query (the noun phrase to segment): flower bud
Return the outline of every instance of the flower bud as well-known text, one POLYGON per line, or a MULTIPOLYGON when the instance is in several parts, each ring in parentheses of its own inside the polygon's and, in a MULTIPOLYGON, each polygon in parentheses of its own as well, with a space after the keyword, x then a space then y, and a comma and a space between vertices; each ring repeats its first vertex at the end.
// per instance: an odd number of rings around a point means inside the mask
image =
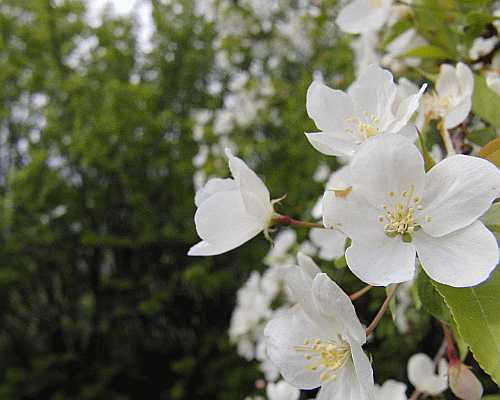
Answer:
POLYGON ((458 360, 454 362, 450 362, 448 373, 449 379, 449 385, 454 395, 463 400, 480 400, 483 393, 483 388, 481 383, 470 369, 470 368, 458 360))

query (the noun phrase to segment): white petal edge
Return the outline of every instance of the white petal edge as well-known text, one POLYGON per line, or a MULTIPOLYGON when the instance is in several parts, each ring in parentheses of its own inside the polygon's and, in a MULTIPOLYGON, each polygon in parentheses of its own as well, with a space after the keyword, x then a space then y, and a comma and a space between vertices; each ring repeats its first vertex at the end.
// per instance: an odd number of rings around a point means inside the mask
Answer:
POLYGON ((324 272, 316 276, 312 284, 313 299, 319 312, 331 319, 335 319, 339 325, 343 326, 343 330, 342 334, 347 334, 355 339, 359 343, 365 343, 366 339, 366 333, 357 316, 353 305, 350 299, 344 291, 332 280, 324 272))
POLYGON ((499 252, 496 237, 480 222, 476 220, 472 225, 444 236, 437 238, 432 237, 421 231, 415 232, 413 239, 421 265, 427 274, 434 280, 443 284, 455 287, 467 287, 476 285, 486 280, 498 264, 499 252))
POLYGON ((426 218, 422 219, 421 224, 425 232, 436 237, 442 236, 469 225, 489 209, 493 200, 500 196, 500 172, 496 166, 486 160, 476 157, 461 155, 456 155, 445 159, 434 166, 425 176, 425 188, 422 201, 423 208, 422 213, 425 217, 430 217, 430 222, 426 218))
POLYGON ((356 142, 353 137, 347 136, 348 135, 343 133, 323 132, 314 132, 312 133, 305 133, 306 136, 311 145, 318 151, 323 154, 331 156, 345 156, 350 157, 354 155, 359 146, 356 142))
POLYGON ((368 284, 376 286, 388 286, 389 284, 403 282, 413 279, 415 272, 415 247, 410 243, 404 243, 400 237, 390 238, 386 236, 386 240, 373 243, 360 243, 353 241, 351 246, 346 250, 346 260, 349 268, 359 279, 368 284))
POLYGON ((351 162, 351 172, 353 188, 360 193, 375 207, 380 209, 385 204, 390 207, 397 201, 401 201, 401 194, 413 187, 413 197, 421 196, 424 186, 425 175, 423 158, 416 146, 409 140, 399 135, 378 135, 366 141, 351 162), (388 196, 390 192, 395 193, 393 197, 388 196))

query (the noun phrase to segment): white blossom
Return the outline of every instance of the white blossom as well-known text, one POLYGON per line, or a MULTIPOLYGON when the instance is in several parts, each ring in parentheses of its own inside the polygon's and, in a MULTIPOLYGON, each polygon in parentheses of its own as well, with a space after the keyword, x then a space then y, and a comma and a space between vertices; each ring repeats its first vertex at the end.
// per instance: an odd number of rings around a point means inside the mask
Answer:
POLYGON ((435 91, 424 96, 423 101, 424 114, 427 119, 442 119, 447 130, 455 127, 462 123, 467 117, 472 107, 472 96, 474 85, 474 80, 472 72, 468 66, 460 62, 454 67, 448 64, 442 64, 440 68, 440 72, 436 82, 435 91))
POLYGON ((386 380, 382 386, 375 384, 375 400, 407 400, 406 391, 406 384, 393 380, 386 380))
POLYGON ((310 232, 309 236, 313 244, 318 247, 319 250, 318 257, 326 261, 330 261, 342 257, 345 251, 345 246, 346 236, 342 231, 331 229, 312 228, 310 232))
POLYGON ((264 263, 269 266, 286 266, 293 265, 293 256, 289 254, 289 251, 296 242, 297 236, 295 230, 289 228, 281 231, 277 234, 273 241, 273 244, 270 250, 264 259, 264 263))
POLYGON ((300 390, 292 386, 284 381, 282 380, 275 383, 269 383, 266 387, 266 394, 268 400, 298 400, 300 395, 300 390))
POLYGON ((357 317, 353 306, 349 298, 326 274, 318 273, 313 278, 311 274, 300 267, 291 267, 284 278, 297 303, 294 307, 276 314, 266 327, 265 332, 268 355, 279 368, 284 379, 292 385, 300 389, 311 389, 321 386, 317 400, 373 399, 373 372, 369 361, 361 347, 366 341, 365 331, 357 317))
POLYGON ((405 54, 414 49, 426 44, 426 41, 420 36, 414 28, 410 28, 398 36, 387 45, 385 54, 382 59, 382 64, 388 67, 392 70, 398 72, 402 70, 407 66, 415 67, 419 65, 421 61, 419 57, 406 57, 405 54))
POLYGON ((341 10, 336 20, 337 24, 342 31, 349 33, 361 33, 380 29, 388 20, 390 16, 393 0, 354 0, 341 10))
POLYGON ((352 84, 347 93, 339 90, 333 90, 318 82, 313 82, 308 89, 306 106, 308 114, 322 132, 306 133, 307 138, 316 150, 328 155, 334 155, 353 156, 365 140, 379 134, 398 134, 407 136, 415 139, 417 134, 414 126, 406 124, 418 107, 420 98, 425 86, 418 93, 402 99, 398 95, 398 89, 390 72, 373 64, 352 84))
POLYGON ((240 159, 232 155, 231 151, 225 150, 229 161, 229 167, 234 178, 213 178, 196 194, 195 203, 198 208, 195 215, 196 230, 202 241, 191 248, 187 254, 191 255, 205 256, 221 254, 239 246, 269 227, 274 212, 268 189, 259 177, 240 159))
POLYGON ((476 60, 483 56, 487 55, 492 52, 498 42, 498 38, 495 36, 491 36, 493 37, 487 38, 479 37, 475 39, 469 51, 469 55, 472 60, 476 60))
POLYGON ((444 359, 441 359, 438 365, 438 372, 436 375, 434 364, 430 357, 423 353, 414 354, 409 360, 407 367, 408 379, 416 389, 423 393, 434 396, 437 396, 448 388, 447 363, 444 359))
POLYGON ((366 32, 351 41, 351 46, 353 50, 355 57, 355 66, 356 74, 359 75, 363 73, 370 65, 375 64, 379 64, 381 57, 377 50, 378 41, 378 37, 376 32, 366 32))
POLYGON ((352 191, 346 196, 337 196, 336 191, 325 191, 323 207, 325 226, 340 229, 353 240, 346 252, 347 263, 352 272, 360 279, 372 285, 387 285, 412 279, 414 275, 416 253, 425 272, 433 279, 441 283, 457 287, 473 286, 487 279, 498 263, 498 246, 495 237, 478 219, 490 207, 493 200, 500 196, 500 171, 491 162, 471 156, 455 155, 440 162, 425 174, 423 158, 417 148, 407 139, 399 135, 381 135, 367 141, 353 159, 351 165, 352 191))

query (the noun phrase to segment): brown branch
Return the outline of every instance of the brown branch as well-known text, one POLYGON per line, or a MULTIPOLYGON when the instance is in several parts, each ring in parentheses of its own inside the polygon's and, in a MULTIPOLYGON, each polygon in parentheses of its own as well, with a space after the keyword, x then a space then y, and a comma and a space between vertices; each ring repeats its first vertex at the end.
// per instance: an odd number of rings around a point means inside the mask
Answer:
POLYGON ((369 290, 373 288, 373 286, 372 285, 368 285, 363 288, 353 293, 349 296, 352 301, 353 301, 359 298, 369 291, 369 290))
POLYGON ((366 334, 367 336, 371 333, 372 333, 379 323, 389 306, 390 302, 394 296, 398 287, 400 286, 400 283, 396 283, 390 290, 384 302, 375 317, 366 330, 366 334))

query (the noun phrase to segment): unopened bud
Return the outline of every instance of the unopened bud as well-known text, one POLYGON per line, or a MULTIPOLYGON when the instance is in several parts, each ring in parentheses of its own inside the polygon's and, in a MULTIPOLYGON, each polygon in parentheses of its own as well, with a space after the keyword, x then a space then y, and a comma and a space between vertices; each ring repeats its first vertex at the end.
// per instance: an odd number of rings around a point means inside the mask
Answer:
POLYGON ((483 393, 483 388, 481 383, 470 369, 469 367, 463 364, 458 360, 454 362, 450 362, 448 373, 449 379, 449 385, 454 395, 463 400, 480 400, 483 393))

